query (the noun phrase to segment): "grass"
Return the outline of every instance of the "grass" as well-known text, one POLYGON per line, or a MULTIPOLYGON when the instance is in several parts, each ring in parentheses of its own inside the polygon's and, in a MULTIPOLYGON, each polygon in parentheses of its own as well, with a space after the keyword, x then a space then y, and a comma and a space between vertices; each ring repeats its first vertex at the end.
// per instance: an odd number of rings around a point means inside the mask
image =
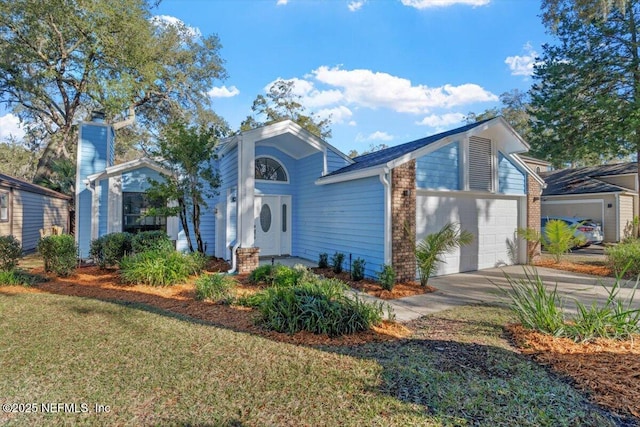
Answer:
POLYGON ((45 294, 6 294, 0 293, 0 403, 56 402, 110 405, 110 413, 0 414, 0 425, 21 425, 265 425, 611 425, 610 421, 592 407, 580 394, 542 368, 510 350, 501 336, 503 321, 511 315, 506 309, 461 308, 422 319, 415 325, 420 332, 412 339, 350 347, 316 349, 276 342, 260 337, 203 324, 140 305, 110 303, 74 297, 45 294), (459 340, 437 340, 437 331, 428 328, 443 321, 461 324, 459 340))

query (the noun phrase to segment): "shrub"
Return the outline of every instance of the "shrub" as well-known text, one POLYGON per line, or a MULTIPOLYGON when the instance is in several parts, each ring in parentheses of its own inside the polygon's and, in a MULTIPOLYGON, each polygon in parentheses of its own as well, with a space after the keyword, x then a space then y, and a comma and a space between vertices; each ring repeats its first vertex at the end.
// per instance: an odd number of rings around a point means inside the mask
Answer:
POLYGON ((365 273, 365 265, 366 263, 364 259, 360 258, 356 258, 353 262, 352 268, 351 275, 352 280, 357 281, 364 279, 365 273))
POLYGON ((640 241, 630 241, 606 248, 605 253, 609 265, 616 274, 620 275, 624 272, 629 275, 634 276, 640 275, 640 241))
POLYGON ((365 330, 381 321, 383 312, 382 304, 368 304, 358 299, 349 298, 345 293, 346 286, 337 280, 326 279, 305 282, 291 287, 275 286, 262 291, 259 297, 254 297, 250 302, 254 304, 260 313, 260 324, 272 330, 293 334, 302 330, 320 334, 321 333, 336 336, 353 333, 365 330))
POLYGON ((443 255, 457 248, 470 244, 473 240, 473 236, 470 232, 460 229, 459 224, 455 223, 447 223, 438 231, 428 235, 416 245, 414 251, 420 278, 420 282, 422 286, 427 286, 428 280, 435 271, 437 262, 444 262, 443 255))
POLYGON ((527 248, 527 262, 531 263, 538 252, 541 246, 542 236, 539 230, 532 228, 517 228, 517 235, 528 243, 527 248))
POLYGON ((343 263, 345 256, 344 254, 336 251, 332 257, 332 268, 334 273, 338 274, 342 272, 343 270, 343 263))
POLYGON ((630 297, 626 301, 618 297, 621 278, 617 277, 613 286, 609 290, 602 284, 607 290, 608 296, 604 305, 599 306, 595 303, 588 307, 576 300, 577 310, 577 315, 568 327, 568 336, 577 341, 589 341, 595 338, 624 339, 629 339, 640 332, 640 309, 633 308, 636 289, 639 285, 637 280, 630 297))
POLYGON ((139 284, 144 284, 154 286, 168 286, 185 281, 191 275, 199 272, 193 258, 192 254, 185 254, 175 251, 168 252, 163 250, 156 250, 138 253, 122 258, 120 265, 120 273, 122 281, 126 283, 139 284))
POLYGON ((264 265, 259 267, 251 272, 249 278, 252 283, 264 283, 269 285, 286 286, 293 286, 299 283, 302 278, 307 277, 310 273, 306 267, 299 265, 293 268, 279 264, 274 265, 264 265))
POLYGON ((584 240, 574 236, 578 226, 569 226, 565 221, 555 219, 554 220, 550 220, 546 223, 544 232, 542 236, 542 243, 544 247, 549 253, 553 255, 555 262, 560 262, 562 255, 568 253, 571 249, 584 243, 584 240))
POLYGON ((123 257, 130 253, 132 250, 132 234, 125 232, 118 232, 114 233, 110 233, 92 241, 90 245, 90 255, 94 261, 95 264, 104 269, 109 266, 114 266, 119 264, 123 257))
POLYGON ((15 270, 0 271, 0 285, 17 286, 32 286, 39 282, 43 281, 42 277, 13 269, 15 270))
POLYGON ((168 235, 163 230, 154 230, 150 231, 146 231, 135 234, 132 239, 131 245, 134 253, 140 253, 150 251, 163 251, 168 252, 174 250, 173 244, 168 235))
POLYGON ((328 254, 326 253, 320 253, 319 256, 318 267, 321 268, 328 268, 329 266, 328 258, 328 254))
POLYGON ((37 250, 42 256, 44 260, 45 271, 54 273, 60 276, 68 276, 74 271, 77 265, 77 247, 73 236, 65 234, 61 235, 52 235, 41 238, 37 246, 37 250))
POLYGON ((20 243, 12 234, 7 236, 0 236, 0 271, 11 271, 16 267, 22 254, 22 248, 20 243))
POLYGON ((393 267, 390 265, 385 264, 382 269, 378 274, 378 278, 381 285, 384 289, 390 291, 394 288, 396 281, 396 273, 393 267))
POLYGON ((562 302, 557 293, 557 284, 552 291, 548 292, 545 287, 544 282, 535 269, 532 274, 528 269, 524 268, 525 277, 521 279, 516 279, 505 273, 509 286, 508 290, 503 290, 511 300, 511 308, 517 316, 524 327, 556 336, 562 336, 565 332, 564 315, 562 302))
POLYGON ((198 300, 203 300, 207 299, 215 301, 220 301, 224 303, 229 303, 233 301, 233 290, 235 287, 235 281, 225 274, 215 273, 217 274, 209 274, 201 276, 195 281, 195 298, 198 300))

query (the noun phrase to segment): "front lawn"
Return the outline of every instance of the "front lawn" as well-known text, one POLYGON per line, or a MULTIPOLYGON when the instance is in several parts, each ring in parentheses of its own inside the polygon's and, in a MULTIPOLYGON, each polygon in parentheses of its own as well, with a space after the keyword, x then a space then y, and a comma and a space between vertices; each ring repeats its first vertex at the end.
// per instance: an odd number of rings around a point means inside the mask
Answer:
MULTIPOLYGON (((314 347, 284 343, 248 332, 241 332, 138 303, 100 301, 82 297, 41 293, 17 293, 0 287, 0 403, 39 404, 59 403, 76 404, 54 414, 32 413, 0 413, 0 425, 67 425, 71 424, 150 425, 548 425, 614 425, 611 419, 558 377, 515 352, 503 336, 502 325, 514 319, 507 310, 487 307, 462 308, 421 319, 411 325, 416 331, 411 338, 357 345, 337 345, 314 347), (109 406, 109 412, 95 413, 96 405, 109 406)), ((212 311, 223 306, 210 305, 212 311)), ((183 302, 172 301, 177 308, 183 302)))

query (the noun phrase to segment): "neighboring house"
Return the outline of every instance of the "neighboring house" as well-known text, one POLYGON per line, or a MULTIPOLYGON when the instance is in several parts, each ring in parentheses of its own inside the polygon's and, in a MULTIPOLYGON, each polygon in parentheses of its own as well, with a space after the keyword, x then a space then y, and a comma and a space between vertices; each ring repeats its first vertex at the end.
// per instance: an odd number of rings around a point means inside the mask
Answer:
POLYGON ((638 171, 636 162, 627 163, 557 170, 540 174, 548 185, 543 193, 541 217, 561 216, 576 217, 594 220, 602 225, 605 242, 619 242, 624 236, 624 229, 638 214, 638 171))
POLYGON ((532 157, 524 155, 518 155, 519 158, 532 170, 538 174, 551 171, 553 170, 552 163, 532 157))
MULTIPOLYGON (((209 209, 204 211, 201 228, 209 253, 231 261, 234 270, 244 272, 256 268, 259 256, 290 255, 316 261, 320 253, 343 252, 348 259, 364 258, 366 275, 373 278, 384 264, 394 265, 400 280, 415 279, 416 271, 412 243, 453 220, 476 236, 472 244, 448 255, 437 274, 475 270, 525 261, 526 251, 515 235, 518 227, 540 227, 539 204, 542 180, 515 155, 529 148, 503 118, 499 117, 351 159, 332 146, 291 121, 285 121, 241 133, 221 141, 216 162, 222 181, 218 196, 209 201, 209 209)), ((156 177, 160 170, 146 159, 112 167, 112 131, 103 123, 84 123, 82 127, 78 163, 78 237, 82 254, 88 255, 89 240, 109 232, 123 230, 126 223, 128 193, 138 193, 142 201, 147 176, 156 177)), ((166 225, 154 222, 156 227, 166 229, 180 248, 183 237, 178 227, 168 225, 175 219, 168 219, 166 225)))
POLYGON ((24 252, 31 252, 35 250, 41 236, 40 229, 49 232, 53 226, 61 227, 63 232, 69 232, 69 204, 71 197, 54 191, 4 174, 0 174, 0 236, 12 235, 20 241, 24 252))

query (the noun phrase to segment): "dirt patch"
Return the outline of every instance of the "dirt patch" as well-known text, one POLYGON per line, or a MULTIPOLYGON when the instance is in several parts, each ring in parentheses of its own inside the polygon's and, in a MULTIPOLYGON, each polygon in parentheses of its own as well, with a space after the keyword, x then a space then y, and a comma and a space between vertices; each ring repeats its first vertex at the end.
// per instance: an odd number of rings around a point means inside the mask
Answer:
MULTIPOLYGON (((303 332, 291 335, 266 330, 255 324, 256 311, 240 306, 228 306, 206 301, 195 301, 194 279, 182 284, 164 287, 155 287, 144 285, 129 285, 120 283, 118 272, 114 270, 102 270, 94 266, 78 268, 73 276, 62 278, 44 274, 41 268, 35 268, 32 272, 46 276, 48 281, 31 288, 14 286, 10 287, 0 287, 0 293, 10 294, 40 292, 97 299, 111 301, 138 303, 144 304, 211 324, 240 332, 245 332, 265 336, 276 341, 312 346, 327 345, 352 345, 398 339, 407 336, 412 332, 404 326, 391 322, 384 322, 372 330, 347 336, 335 337, 303 332)), ((260 287, 252 285, 246 276, 238 276, 238 294, 243 295, 256 292, 260 287)), ((214 271, 225 271, 229 268, 221 263, 211 263, 207 266, 214 271)))
POLYGON ((312 271, 316 274, 329 278, 336 278, 346 283, 351 287, 360 291, 384 300, 390 300, 410 296, 418 295, 435 292, 437 289, 430 286, 423 287, 416 281, 397 283, 391 291, 385 290, 379 283, 369 279, 365 279, 357 281, 351 279, 350 273, 344 272, 337 274, 330 268, 313 268, 312 271))
POLYGON ((542 258, 535 261, 534 265, 537 266, 561 270, 585 274, 607 277, 615 277, 614 272, 602 262, 594 262, 590 263, 584 262, 574 262, 566 260, 563 260, 557 263, 553 259, 547 258, 542 258))
POLYGON ((640 335, 635 340, 625 341, 601 339, 588 343, 576 343, 570 339, 554 337, 526 329, 519 325, 509 325, 507 329, 514 342, 524 354, 530 355, 539 363, 550 367, 557 372, 570 378, 577 388, 585 392, 597 403, 623 415, 631 415, 640 419, 640 389, 638 385, 640 377, 640 335))

